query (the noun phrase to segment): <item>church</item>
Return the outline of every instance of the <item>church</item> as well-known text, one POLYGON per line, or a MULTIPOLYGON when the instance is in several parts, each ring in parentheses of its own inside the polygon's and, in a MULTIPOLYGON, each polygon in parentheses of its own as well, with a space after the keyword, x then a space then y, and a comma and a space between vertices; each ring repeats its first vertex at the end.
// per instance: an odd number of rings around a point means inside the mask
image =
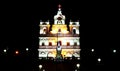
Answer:
POLYGON ((63 58, 72 58, 70 57, 80 58, 80 49, 81 51, 80 46, 80 22, 78 21, 74 22, 70 21, 69 24, 66 24, 65 22, 66 18, 65 15, 62 14, 61 5, 58 5, 58 8, 57 15, 54 16, 54 24, 51 25, 49 21, 43 22, 44 21, 40 21, 40 26, 39 24, 40 29, 39 36, 39 46, 38 50, 39 54, 38 53, 39 59, 44 58, 55 58, 57 54, 57 53, 56 49, 61 50, 61 54, 63 58), (57 48, 58 44, 59 41, 59 47, 61 48, 57 48))

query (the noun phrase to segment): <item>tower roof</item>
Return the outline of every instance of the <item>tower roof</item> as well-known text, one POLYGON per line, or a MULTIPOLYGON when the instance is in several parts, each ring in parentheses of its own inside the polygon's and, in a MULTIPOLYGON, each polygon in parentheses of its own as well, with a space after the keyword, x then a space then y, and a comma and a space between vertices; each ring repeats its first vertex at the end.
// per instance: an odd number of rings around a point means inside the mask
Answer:
POLYGON ((59 24, 57 23, 61 24, 65 24, 65 15, 62 15, 61 5, 59 3, 58 8, 57 15, 54 16, 54 24, 59 24))
POLYGON ((61 10, 61 5, 59 3, 58 8, 58 10, 61 10))

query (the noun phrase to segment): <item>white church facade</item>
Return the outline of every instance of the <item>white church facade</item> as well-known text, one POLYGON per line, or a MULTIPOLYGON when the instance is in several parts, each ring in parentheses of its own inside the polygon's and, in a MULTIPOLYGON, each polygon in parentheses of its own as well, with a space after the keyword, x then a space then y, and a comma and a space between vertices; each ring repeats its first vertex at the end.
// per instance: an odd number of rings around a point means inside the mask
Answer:
POLYGON ((80 46, 80 22, 78 21, 74 22, 70 21, 69 24, 66 24, 65 22, 66 18, 64 14, 63 16, 61 9, 61 5, 60 4, 58 10, 57 15, 54 16, 54 24, 50 25, 50 24, 49 20, 48 22, 44 22, 40 21, 40 31, 39 35, 40 33, 39 42, 39 50, 38 48, 39 54, 39 58, 42 58, 51 57, 55 58, 56 54, 57 43, 59 40, 60 44, 62 51, 61 53, 64 58, 66 57, 70 57, 74 56, 75 57, 80 58, 80 49, 81 51, 80 46), (68 29, 69 27, 69 31, 68 29))

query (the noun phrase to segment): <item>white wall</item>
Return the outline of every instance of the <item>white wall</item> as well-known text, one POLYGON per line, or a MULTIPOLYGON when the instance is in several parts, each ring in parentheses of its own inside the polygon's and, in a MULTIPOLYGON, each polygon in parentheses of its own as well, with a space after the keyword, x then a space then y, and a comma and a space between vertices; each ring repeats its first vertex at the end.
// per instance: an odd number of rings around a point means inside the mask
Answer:
MULTIPOLYGON (((79 46, 80 44, 79 38, 80 39, 79 37, 59 37, 58 40, 60 41, 61 40, 62 41, 62 45, 66 45, 68 41, 69 43, 70 41, 70 45, 74 45, 74 41, 75 43, 76 41, 79 46)), ((42 45, 42 42, 44 42, 45 45, 49 45, 49 42, 52 42, 53 45, 56 45, 56 41, 54 41, 58 38, 56 37, 40 37, 39 40, 39 42, 40 40, 39 45, 42 45), (52 38, 52 40, 49 39, 52 38), (41 39, 42 39, 42 40, 41 41, 41 39), (43 40, 43 39, 44 39, 45 40, 43 40)))

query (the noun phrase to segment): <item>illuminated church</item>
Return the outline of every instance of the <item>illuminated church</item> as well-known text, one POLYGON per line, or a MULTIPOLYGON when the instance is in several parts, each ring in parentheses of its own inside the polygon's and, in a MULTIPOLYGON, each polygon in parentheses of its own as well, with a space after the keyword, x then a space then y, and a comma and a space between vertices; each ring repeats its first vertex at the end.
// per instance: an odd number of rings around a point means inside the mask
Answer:
POLYGON ((63 16, 61 9, 61 5, 59 5, 57 15, 54 16, 54 24, 50 25, 50 22, 49 21, 45 22, 40 21, 40 31, 39 35, 40 33, 39 42, 39 50, 38 48, 39 54, 39 58, 44 58, 51 57, 55 58, 57 54, 56 47, 57 49, 58 43, 59 41, 59 45, 61 50, 61 54, 63 58, 68 57, 73 57, 73 56, 77 58, 80 58, 80 32, 79 27, 80 29, 80 25, 79 21, 74 22, 70 21, 69 24, 66 24, 65 22, 66 18, 64 14, 63 16), (69 31, 68 29, 69 27, 69 31))

